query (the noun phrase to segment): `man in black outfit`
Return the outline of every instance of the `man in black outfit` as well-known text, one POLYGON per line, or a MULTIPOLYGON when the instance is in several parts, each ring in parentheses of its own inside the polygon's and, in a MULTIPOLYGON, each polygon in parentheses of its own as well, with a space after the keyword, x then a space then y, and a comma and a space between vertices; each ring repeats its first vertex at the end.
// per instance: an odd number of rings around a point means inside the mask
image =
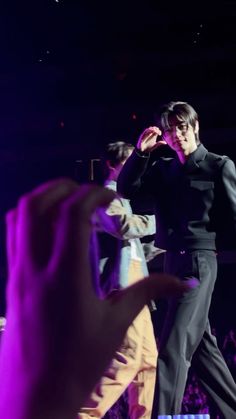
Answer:
POLYGON ((158 229, 157 242, 158 247, 167 249, 165 257, 165 271, 177 275, 184 280, 189 277, 196 277, 199 282, 198 287, 182 297, 170 300, 160 344, 155 400, 153 410, 153 419, 159 414, 180 414, 181 406, 189 368, 191 363, 196 369, 199 379, 226 419, 236 419, 236 385, 218 348, 215 337, 211 332, 208 315, 217 272, 216 248, 217 228, 224 223, 224 219, 230 213, 236 228, 236 172, 234 163, 226 156, 221 156, 211 153, 200 143, 198 114, 187 102, 171 102, 163 108, 161 116, 161 130, 157 127, 150 127, 144 130, 139 139, 136 148, 122 169, 118 181, 118 191, 126 198, 152 199, 155 208, 158 229), (160 144, 159 137, 165 142, 177 153, 175 158, 159 158, 148 168, 150 153, 160 144))

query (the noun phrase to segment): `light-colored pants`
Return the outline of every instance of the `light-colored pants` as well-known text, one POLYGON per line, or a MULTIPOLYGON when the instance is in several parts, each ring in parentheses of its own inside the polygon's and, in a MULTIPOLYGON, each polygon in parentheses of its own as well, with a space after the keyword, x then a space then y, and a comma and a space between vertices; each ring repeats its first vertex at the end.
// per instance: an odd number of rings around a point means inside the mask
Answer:
MULTIPOLYGON (((108 410, 112 407, 122 394, 128 387, 128 393, 129 415, 131 419, 145 418, 147 419, 151 417, 151 413, 153 401, 156 374, 157 354, 157 348, 149 308, 145 306, 128 329, 121 347, 116 352, 110 366, 104 374, 89 398, 86 404, 80 411, 78 415, 79 419, 92 418, 102 418, 108 410)), ((137 261, 133 261, 130 266, 129 273, 130 283, 136 282, 142 277, 141 264, 137 261)))

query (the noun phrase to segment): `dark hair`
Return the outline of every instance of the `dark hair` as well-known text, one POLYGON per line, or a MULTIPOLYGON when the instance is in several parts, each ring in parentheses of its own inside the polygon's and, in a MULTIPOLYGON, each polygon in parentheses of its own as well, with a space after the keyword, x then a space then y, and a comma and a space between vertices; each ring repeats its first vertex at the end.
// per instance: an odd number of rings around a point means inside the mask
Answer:
POLYGON ((123 141, 115 141, 117 142, 108 143, 103 154, 103 161, 107 163, 107 160, 112 167, 116 167, 117 166, 128 158, 130 150, 132 151, 135 147, 131 144, 123 141))
MULTIPOLYGON (((163 130, 169 128, 169 122, 171 117, 175 117, 181 121, 184 121, 187 125, 191 125, 194 129, 196 126, 196 124, 199 118, 197 113, 192 106, 187 103, 187 102, 176 101, 172 101, 162 107, 160 120, 161 126, 163 130)), ((196 134, 195 135, 197 145, 198 143, 199 145, 200 141, 198 133, 196 134)))

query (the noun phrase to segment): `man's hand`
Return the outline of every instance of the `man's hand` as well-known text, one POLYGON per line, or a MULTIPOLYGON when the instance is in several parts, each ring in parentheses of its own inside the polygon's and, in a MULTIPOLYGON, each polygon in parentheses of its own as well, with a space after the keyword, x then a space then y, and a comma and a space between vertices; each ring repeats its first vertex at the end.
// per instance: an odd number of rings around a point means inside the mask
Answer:
POLYGON ((181 294, 191 288, 188 284, 168 275, 157 274, 113 295, 105 300, 99 299, 95 293, 92 278, 98 268, 97 253, 96 248, 91 246, 93 231, 91 219, 96 208, 108 205, 115 195, 112 191, 98 186, 86 185, 79 186, 71 180, 63 179, 46 183, 20 199, 16 209, 7 214, 7 244, 9 268, 9 277, 7 293, 7 324, 2 341, 0 357, 0 374, 1 378, 0 397, 0 417, 6 419, 74 419, 77 412, 105 370, 121 342, 128 327, 142 308, 150 299, 181 294))
POLYGON ((162 134, 161 130, 157 127, 153 126, 144 130, 142 134, 141 134, 137 143, 137 148, 142 152, 151 152, 160 146, 166 144, 166 142, 162 140, 157 141, 158 136, 161 136, 162 134))

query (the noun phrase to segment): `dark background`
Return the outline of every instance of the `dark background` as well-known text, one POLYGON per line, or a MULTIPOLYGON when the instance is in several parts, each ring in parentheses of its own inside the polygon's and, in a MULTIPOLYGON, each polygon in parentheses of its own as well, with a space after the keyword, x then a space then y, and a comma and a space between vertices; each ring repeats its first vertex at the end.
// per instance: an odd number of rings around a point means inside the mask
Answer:
POLYGON ((50 172, 68 172, 70 167, 74 174, 75 160, 84 160, 80 165, 80 173, 89 158, 97 158, 104 144, 114 139, 123 138, 135 143, 138 134, 144 127, 155 122, 155 117, 161 104, 170 100, 188 100, 199 112, 202 141, 211 149, 235 158, 234 144, 235 138, 235 123, 236 62, 235 58, 236 34, 236 1, 219 1, 219 5, 209 2, 193 4, 189 2, 130 1, 104 2, 53 0, 34 0, 34 2, 20 1, 2 2, 0 9, 0 80, 1 166, 22 168, 16 172, 23 176, 29 164, 28 179, 36 173, 41 178, 50 176, 50 172))
MULTIPOLYGON (((1 2, 0 11, 0 182, 1 252, 0 257, 2 285, 5 280, 4 227, 4 213, 15 204, 19 196, 39 183, 53 177, 67 175, 83 181, 94 175, 95 180, 100 181, 100 163, 93 160, 91 172, 91 159, 98 159, 105 143, 120 139, 135 143, 139 132, 147 126, 154 124, 160 105, 171 100, 188 100, 200 114, 200 137, 209 150, 222 154, 227 154, 236 162, 235 138, 236 130, 235 105, 236 81, 236 1, 202 2, 132 1, 106 2, 99 1, 34 0, 1 2)), ((235 254, 222 255, 220 261, 220 273, 216 291, 214 314, 226 312, 233 319, 235 284, 235 254)))

